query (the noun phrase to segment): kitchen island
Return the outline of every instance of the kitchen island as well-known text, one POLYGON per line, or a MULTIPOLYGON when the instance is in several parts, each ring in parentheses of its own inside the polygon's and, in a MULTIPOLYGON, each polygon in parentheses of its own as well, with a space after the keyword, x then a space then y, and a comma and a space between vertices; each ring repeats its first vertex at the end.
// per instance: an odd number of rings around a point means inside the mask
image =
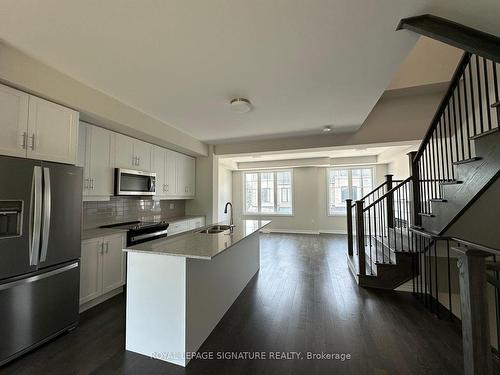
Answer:
POLYGON ((180 365, 186 366, 193 353, 197 351, 238 296, 259 269, 259 230, 271 222, 262 220, 236 220, 233 230, 210 231, 212 225, 185 233, 132 246, 124 249, 127 253, 126 349, 144 355, 180 365), (206 229, 211 233, 200 233, 206 229))

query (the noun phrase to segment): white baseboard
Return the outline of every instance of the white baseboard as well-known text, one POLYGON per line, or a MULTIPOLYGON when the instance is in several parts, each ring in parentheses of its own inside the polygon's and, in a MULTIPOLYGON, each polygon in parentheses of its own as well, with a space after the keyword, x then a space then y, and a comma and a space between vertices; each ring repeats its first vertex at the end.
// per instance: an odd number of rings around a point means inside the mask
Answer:
POLYGON ((347 231, 345 230, 337 230, 325 229, 321 229, 320 228, 319 233, 330 234, 339 234, 346 235, 347 233, 347 231))
POLYGON ((260 231, 263 233, 275 233, 294 234, 301 234, 318 235, 320 231, 306 230, 305 230, 285 229, 264 229, 260 231))
POLYGON ((318 235, 322 233, 327 234, 339 234, 346 235, 348 231, 342 230, 321 229, 319 230, 311 230, 289 229, 269 229, 265 228, 260 230, 261 233, 274 233, 295 234, 303 234, 318 235))

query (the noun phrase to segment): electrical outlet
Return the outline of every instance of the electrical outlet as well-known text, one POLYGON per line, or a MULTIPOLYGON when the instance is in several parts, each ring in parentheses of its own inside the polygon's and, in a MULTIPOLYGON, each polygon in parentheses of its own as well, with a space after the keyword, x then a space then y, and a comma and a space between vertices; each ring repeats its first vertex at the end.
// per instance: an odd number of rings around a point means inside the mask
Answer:
POLYGON ((170 203, 169 207, 172 211, 175 207, 174 203, 170 203))

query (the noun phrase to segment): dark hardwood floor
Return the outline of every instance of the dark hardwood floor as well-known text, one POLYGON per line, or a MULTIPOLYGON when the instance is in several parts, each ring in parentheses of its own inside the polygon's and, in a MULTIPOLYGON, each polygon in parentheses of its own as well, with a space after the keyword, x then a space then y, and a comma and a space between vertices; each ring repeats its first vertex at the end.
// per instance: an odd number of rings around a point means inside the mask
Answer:
POLYGON ((283 360, 192 360, 187 367, 183 368, 136 354, 124 351, 124 296, 119 296, 83 314, 77 330, 64 335, 33 352, 0 369, 1 374, 192 374, 447 374, 462 374, 461 336, 455 326, 430 314, 408 293, 368 290, 357 287, 346 265, 346 241, 344 236, 330 235, 287 235, 270 234, 261 236, 261 269, 199 350, 203 352, 271 352, 297 351, 302 353, 305 359, 283 360), (306 360, 306 352, 349 353, 351 360, 306 360))

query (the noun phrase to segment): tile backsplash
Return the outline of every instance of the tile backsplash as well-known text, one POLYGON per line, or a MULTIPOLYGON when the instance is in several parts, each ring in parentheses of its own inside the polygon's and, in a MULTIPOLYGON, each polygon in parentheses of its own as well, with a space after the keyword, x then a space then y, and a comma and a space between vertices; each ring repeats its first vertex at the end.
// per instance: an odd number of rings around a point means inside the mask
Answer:
POLYGON ((89 229, 98 227, 103 225, 136 220, 153 221, 175 217, 185 216, 185 200, 169 200, 155 201, 151 199, 140 197, 111 197, 109 201, 87 202, 83 202, 83 229, 89 229), (173 209, 170 208, 173 203, 173 209))

